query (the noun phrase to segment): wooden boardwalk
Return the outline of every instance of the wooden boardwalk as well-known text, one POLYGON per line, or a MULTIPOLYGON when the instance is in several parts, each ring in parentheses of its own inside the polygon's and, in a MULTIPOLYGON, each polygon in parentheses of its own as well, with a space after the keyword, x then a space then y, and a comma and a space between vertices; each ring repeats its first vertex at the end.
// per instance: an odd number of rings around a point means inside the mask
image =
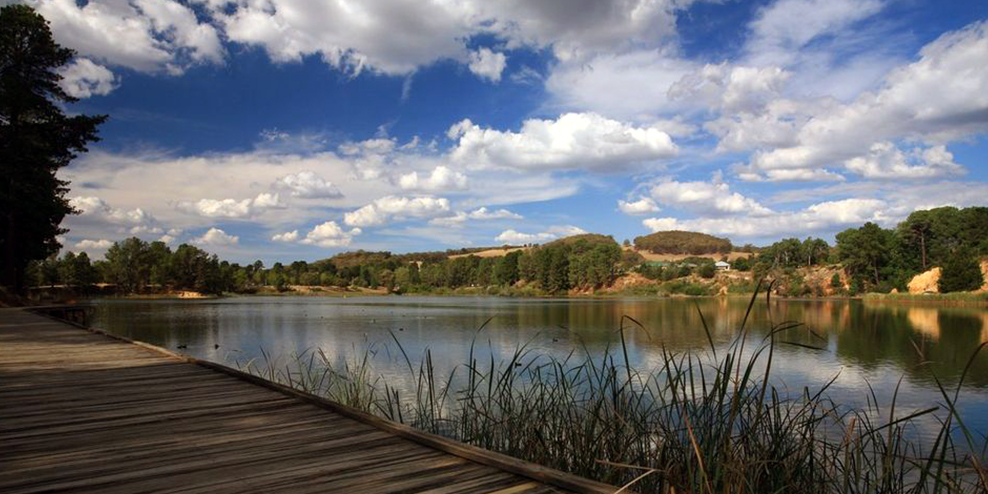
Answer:
POLYGON ((414 492, 477 493, 609 492, 611 487, 449 441, 261 382, 214 364, 200 363, 103 335, 26 311, 0 309, 0 493, 78 492, 121 493, 149 492, 268 493, 352 492, 357 493, 414 492))

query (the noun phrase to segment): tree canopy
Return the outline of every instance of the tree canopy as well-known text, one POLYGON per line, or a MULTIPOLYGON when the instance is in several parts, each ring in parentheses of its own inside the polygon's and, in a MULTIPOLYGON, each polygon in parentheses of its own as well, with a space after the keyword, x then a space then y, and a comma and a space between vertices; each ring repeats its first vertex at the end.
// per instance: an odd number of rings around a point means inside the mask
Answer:
POLYGON ((0 212, 0 251, 2 255, 1 284, 20 290, 23 286, 25 269, 31 260, 44 259, 61 248, 55 237, 65 231, 60 225, 64 217, 73 211, 65 197, 68 183, 56 177, 56 172, 85 150, 87 143, 97 140, 96 131, 106 116, 65 116, 59 104, 77 101, 61 88, 58 69, 70 62, 75 52, 55 44, 46 20, 26 5, 10 5, 0 8, 0 212))

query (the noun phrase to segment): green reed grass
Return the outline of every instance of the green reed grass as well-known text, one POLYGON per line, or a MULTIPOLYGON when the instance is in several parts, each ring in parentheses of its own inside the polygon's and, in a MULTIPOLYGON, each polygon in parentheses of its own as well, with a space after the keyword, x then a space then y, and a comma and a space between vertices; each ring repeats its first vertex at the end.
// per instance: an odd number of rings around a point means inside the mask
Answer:
POLYGON ((263 361, 252 361, 240 367, 248 372, 427 431, 571 473, 643 492, 676 493, 931 493, 988 492, 985 436, 968 428, 956 407, 968 368, 985 343, 976 349, 954 390, 936 381, 944 401, 921 411, 896 409, 897 385, 891 403, 881 404, 872 390, 865 409, 851 409, 828 399, 827 390, 838 376, 814 389, 805 388, 798 394, 775 388, 770 378, 777 346, 784 344, 820 350, 807 342, 823 338, 791 320, 772 324, 765 336, 754 336, 746 323, 757 298, 757 288, 740 327, 725 351, 718 352, 701 313, 710 348, 704 352, 663 352, 659 369, 643 372, 629 365, 626 333, 642 326, 627 315, 621 319, 619 347, 594 356, 585 346, 562 360, 535 354, 522 345, 507 362, 477 355, 472 344, 468 361, 444 378, 436 374, 430 351, 414 366, 395 335, 391 335, 416 386, 410 397, 374 373, 369 353, 336 366, 321 350, 299 352, 286 359, 273 359, 263 352, 263 361), (922 444, 908 433, 920 419, 939 422, 939 431, 932 444, 922 444), (963 438, 963 444, 955 448, 954 437, 963 438))

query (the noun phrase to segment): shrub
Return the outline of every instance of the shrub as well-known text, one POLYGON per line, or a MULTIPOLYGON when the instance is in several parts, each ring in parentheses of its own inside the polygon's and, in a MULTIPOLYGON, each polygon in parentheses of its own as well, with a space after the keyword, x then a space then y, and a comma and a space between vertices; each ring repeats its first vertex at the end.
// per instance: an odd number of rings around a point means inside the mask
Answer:
POLYGON ((979 289, 983 283, 983 279, 979 263, 975 257, 965 252, 960 252, 948 257, 942 268, 941 276, 938 283, 939 291, 943 293, 962 291, 971 291, 979 289))
POLYGON ((702 264, 698 269, 698 273, 702 278, 709 279, 714 277, 716 272, 715 266, 712 264, 702 264))

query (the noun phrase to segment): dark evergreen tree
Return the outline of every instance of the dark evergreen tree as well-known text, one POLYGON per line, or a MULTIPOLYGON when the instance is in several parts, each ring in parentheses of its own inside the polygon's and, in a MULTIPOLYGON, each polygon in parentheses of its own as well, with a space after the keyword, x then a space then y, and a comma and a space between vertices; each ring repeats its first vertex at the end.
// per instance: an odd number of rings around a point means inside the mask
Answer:
POLYGON ((73 211, 65 197, 68 183, 55 177, 57 170, 67 165, 78 153, 86 150, 87 143, 95 141, 97 127, 105 120, 105 116, 66 116, 59 104, 77 101, 58 86, 61 78, 57 71, 74 57, 74 52, 55 43, 46 20, 26 5, 9 5, 0 8, 0 213, 0 250, 1 260, 0 283, 20 292, 24 285, 24 271, 31 260, 44 259, 61 249, 56 236, 66 231, 59 226, 64 217, 73 211))
POLYGON ((942 267, 941 277, 938 282, 939 291, 944 293, 962 291, 971 291, 979 289, 983 283, 983 276, 980 268, 980 264, 976 257, 965 251, 960 251, 947 258, 942 267))

